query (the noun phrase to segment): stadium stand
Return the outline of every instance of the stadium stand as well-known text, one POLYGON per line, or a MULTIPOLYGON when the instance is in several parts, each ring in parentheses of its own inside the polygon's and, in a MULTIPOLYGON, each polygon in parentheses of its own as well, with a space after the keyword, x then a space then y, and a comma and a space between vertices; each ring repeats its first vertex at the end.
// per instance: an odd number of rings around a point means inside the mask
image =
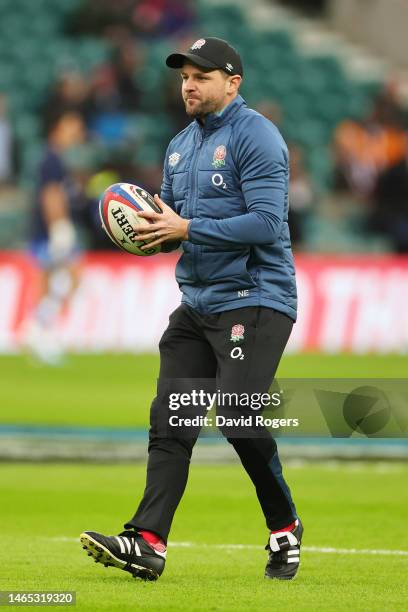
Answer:
MULTIPOLYGON (((196 15, 189 32, 183 30, 181 37, 194 36, 193 32, 226 38, 238 47, 244 58, 247 68, 242 93, 250 105, 256 107, 266 100, 272 100, 280 106, 282 119, 279 126, 288 142, 302 148, 306 167, 315 186, 315 193, 321 196, 330 190, 332 183, 331 145, 335 128, 346 118, 360 120, 367 114, 371 103, 381 86, 381 82, 361 83, 349 78, 338 59, 332 54, 303 54, 292 32, 280 24, 264 23, 262 29, 256 28, 249 19, 244 5, 229 3, 210 3, 202 0, 196 4, 196 15)), ((72 25, 79 10, 84 10, 84 0, 2 0, 0 28, 0 93, 6 94, 18 158, 17 182, 23 189, 28 190, 33 187, 33 174, 41 147, 43 114, 53 85, 63 73, 78 71, 91 83, 100 66, 109 65, 117 41, 104 30, 99 34, 73 31, 72 25)), ((180 128, 177 117, 169 112, 168 100, 162 92, 168 75, 162 59, 178 40, 155 33, 138 32, 131 24, 129 31, 140 43, 143 51, 134 72, 134 82, 139 91, 138 106, 133 112, 119 108, 101 123, 88 115, 88 124, 98 132, 92 144, 95 151, 95 166, 112 162, 111 156, 129 160, 135 171, 145 167, 160 166, 165 146, 172 134, 180 128), (108 148, 102 139, 115 130, 119 130, 116 145, 108 148)), ((304 248, 324 249, 327 244, 339 250, 350 249, 350 240, 357 250, 380 250, 388 245, 374 238, 366 240, 363 232, 358 240, 354 232, 343 241, 336 235, 334 239, 317 204, 310 219, 304 248), (327 230, 332 238, 321 243, 315 237, 327 230)), ((7 240, 0 237, 0 245, 7 246, 7 240)))

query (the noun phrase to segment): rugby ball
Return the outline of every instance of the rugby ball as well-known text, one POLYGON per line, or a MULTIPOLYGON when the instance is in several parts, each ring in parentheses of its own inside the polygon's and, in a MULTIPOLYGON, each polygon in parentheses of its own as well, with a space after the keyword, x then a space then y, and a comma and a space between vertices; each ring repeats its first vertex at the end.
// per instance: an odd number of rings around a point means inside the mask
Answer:
POLYGON ((139 247, 149 243, 136 239, 136 227, 141 225, 154 223, 137 215, 137 211, 147 211, 152 210, 158 213, 162 213, 161 209, 155 202, 152 196, 143 188, 133 184, 125 183, 117 183, 108 187, 104 192, 99 202, 99 210, 102 226, 109 237, 118 247, 131 254, 142 256, 148 256, 156 254, 161 251, 161 245, 143 250, 139 247))

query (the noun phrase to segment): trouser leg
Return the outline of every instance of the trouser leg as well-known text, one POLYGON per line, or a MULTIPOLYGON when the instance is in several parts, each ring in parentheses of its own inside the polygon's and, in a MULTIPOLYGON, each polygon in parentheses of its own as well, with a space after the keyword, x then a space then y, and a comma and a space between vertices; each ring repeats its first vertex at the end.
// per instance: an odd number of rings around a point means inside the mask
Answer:
POLYGON ((184 492, 188 477, 191 454, 198 435, 177 438, 177 432, 166 433, 166 423, 169 413, 167 388, 173 379, 185 379, 184 390, 188 390, 188 379, 215 379, 216 359, 209 343, 204 337, 197 317, 192 310, 185 306, 181 306, 171 315, 169 325, 160 342, 160 371, 158 385, 158 395, 153 401, 151 409, 146 487, 140 504, 134 516, 124 527, 153 531, 166 542, 170 529, 174 514, 184 492))
MULTIPOLYGON (((259 307, 251 307, 226 312, 210 319, 206 334, 216 354, 218 366, 216 387, 223 393, 251 394, 268 392, 284 349, 289 338, 293 323, 288 317, 271 309, 259 307), (230 340, 237 335, 231 332, 234 325, 243 325, 242 339, 230 340), (232 357, 239 354, 237 349, 241 349, 240 357, 232 357)), ((296 511, 287 485, 283 477, 276 442, 265 428, 256 431, 248 430, 248 437, 241 431, 239 437, 234 436, 234 431, 222 430, 227 439, 234 447, 243 465, 254 485, 268 528, 274 530, 283 528, 296 518, 296 511)), ((254 414, 249 408, 242 408, 239 404, 233 407, 232 412, 245 415, 254 414)), ((227 409, 231 417, 231 408, 227 409)))

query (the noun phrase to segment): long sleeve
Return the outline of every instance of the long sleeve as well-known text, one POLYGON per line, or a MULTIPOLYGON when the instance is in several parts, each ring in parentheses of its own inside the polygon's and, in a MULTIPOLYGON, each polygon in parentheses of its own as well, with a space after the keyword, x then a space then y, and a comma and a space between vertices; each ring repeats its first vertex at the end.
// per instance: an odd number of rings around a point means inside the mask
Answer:
POLYGON ((249 124, 245 126, 245 133, 241 130, 234 144, 234 152, 240 177, 242 191, 248 212, 231 218, 218 220, 208 219, 193 219, 189 227, 189 240, 196 244, 216 246, 226 246, 230 244, 241 244, 252 245, 273 243, 279 236, 283 219, 287 194, 288 170, 288 159, 286 146, 276 128, 262 117, 256 114, 249 124))
MULTIPOLYGON (((160 196, 163 201, 174 210, 175 210, 172 188, 171 182, 168 169, 168 149, 167 149, 164 162, 163 173, 163 179, 161 187, 161 191, 160 196)), ((162 243, 161 248, 161 252, 167 253, 176 250, 180 246, 181 242, 176 240, 177 241, 167 241, 162 243)))

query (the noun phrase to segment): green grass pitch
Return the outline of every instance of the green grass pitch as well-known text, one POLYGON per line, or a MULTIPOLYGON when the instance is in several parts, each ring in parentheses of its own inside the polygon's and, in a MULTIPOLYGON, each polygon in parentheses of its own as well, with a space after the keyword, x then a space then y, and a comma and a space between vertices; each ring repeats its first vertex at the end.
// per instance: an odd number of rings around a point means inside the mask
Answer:
MULTIPOLYGON (((80 532, 89 528, 115 534, 133 513, 144 487, 145 465, 102 465, 2 464, 0 590, 76 590, 78 610, 104 610, 258 612, 269 610, 406 610, 408 555, 391 551, 408 551, 408 541, 403 525, 408 499, 407 464, 383 463, 307 464, 289 467, 285 472, 305 525, 304 549, 301 569, 295 582, 264 581, 266 531, 251 483, 238 465, 197 465, 193 461, 189 485, 174 522, 166 571, 157 583, 140 583, 124 572, 92 563, 77 541, 80 532)), ((19 356, 0 357, 0 424, 74 425, 118 427, 146 426, 158 368, 158 356, 110 355, 70 357, 62 368, 38 367, 19 356)), ((406 356, 352 356, 290 355, 283 359, 278 373, 282 377, 406 377, 406 356)))
POLYGON ((267 535, 251 484, 240 467, 235 465, 213 466, 193 465, 187 490, 175 519, 165 572, 157 583, 138 582, 125 572, 93 563, 76 541, 81 530, 92 529, 116 534, 133 512, 144 485, 144 466, 114 465, 89 465, 11 464, 2 466, 2 502, 0 506, 1 541, 0 554, 0 589, 5 590, 73 590, 77 592, 77 610, 160 611, 262 612, 268 610, 334 610, 382 611, 407 609, 407 587, 408 555, 367 552, 382 549, 388 551, 408 549, 404 519, 408 502, 407 466, 402 464, 340 464, 295 466, 286 470, 287 479, 296 497, 299 512, 305 524, 304 549, 301 567, 295 582, 266 581, 262 576, 267 554, 263 549, 267 535), (326 553, 316 549, 331 547, 339 550, 326 553), (248 548, 231 547, 238 543, 248 548))
MULTIPOLYGON (((0 356, 0 424, 38 424, 125 427, 147 426, 149 420, 148 416, 151 401, 155 391, 156 378, 158 373, 158 356, 154 355, 83 355, 69 356, 65 365, 58 368, 35 366, 23 356, 0 356)), ((277 374, 282 377, 308 377, 399 378, 407 378, 407 356, 367 356, 310 354, 312 355, 288 355, 283 358, 277 374)))

